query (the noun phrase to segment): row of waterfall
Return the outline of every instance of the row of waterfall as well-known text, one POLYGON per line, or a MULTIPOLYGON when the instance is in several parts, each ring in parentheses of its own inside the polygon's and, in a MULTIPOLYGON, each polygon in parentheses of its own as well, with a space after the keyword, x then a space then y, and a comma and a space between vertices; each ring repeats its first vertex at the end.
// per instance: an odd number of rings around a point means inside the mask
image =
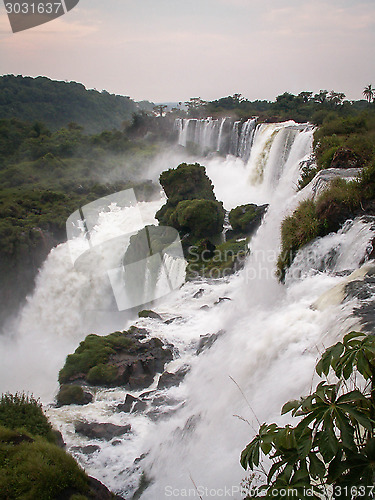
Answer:
MULTIPOLYGON (((263 131, 267 124, 257 124, 257 118, 253 117, 245 121, 234 121, 232 118, 224 117, 220 119, 214 119, 209 117, 200 119, 187 119, 177 118, 175 121, 175 127, 178 132, 178 145, 185 147, 192 145, 199 154, 205 155, 212 152, 216 152, 225 155, 229 154, 242 159, 246 163, 249 161, 253 144, 256 140, 257 135, 261 136, 263 131)), ((289 149, 291 144, 286 141, 285 146, 286 151, 289 149)), ((300 128, 300 125, 294 124, 294 128, 300 128)))
MULTIPOLYGON (((311 155, 313 132, 311 127, 292 122, 256 125, 255 118, 244 123, 209 119, 179 121, 181 145, 195 142, 203 150, 231 153, 224 158, 217 155, 200 160, 214 184, 215 193, 227 210, 246 202, 269 203, 269 208, 262 225, 250 243, 251 254, 243 270, 226 279, 191 281, 159 300, 153 307, 163 320, 102 313, 101 309, 111 299, 110 292, 96 276, 95 262, 89 263, 93 274, 82 274, 73 268, 67 242, 54 249, 40 271, 35 290, 7 338, 0 339, 0 347, 5 354, 0 367, 0 391, 29 390, 42 399, 54 425, 62 432, 67 448, 88 472, 124 498, 132 499, 142 477, 149 482, 148 488, 134 498, 145 500, 163 500, 168 497, 231 498, 241 500, 247 493, 240 488, 246 475, 239 463, 240 451, 254 437, 259 422, 286 424, 288 416, 280 417, 281 406, 289 399, 300 397, 310 390, 317 354, 341 337, 358 321, 352 314, 357 298, 342 303, 332 291, 365 260, 375 233, 373 221, 358 219, 347 224, 339 234, 319 239, 299 254, 284 286, 277 282, 274 272, 280 244, 280 223, 310 193, 307 189, 296 194, 301 162, 311 155), (128 328, 132 323, 147 329, 150 335, 174 347, 175 358, 166 368, 171 373, 183 367, 188 373, 179 385, 158 390, 158 376, 148 390, 131 393, 146 403, 145 411, 128 413, 115 410, 129 391, 127 387, 91 389, 95 400, 86 406, 54 407, 53 399, 58 387, 57 377, 66 357, 88 333, 104 334, 128 328), (108 441, 86 438, 74 432, 74 423, 81 420, 100 423, 131 424, 132 432, 108 441), (203 336, 212 340, 212 345, 201 352, 197 350, 203 336), (324 307, 311 307, 329 294, 324 307)), ((135 213, 140 210, 144 224, 154 222, 154 213, 164 202, 160 200, 123 208, 114 206, 100 217, 95 227, 95 238, 105 241, 139 229, 135 222, 135 213)), ((174 260, 169 267, 178 277, 181 270, 174 260)), ((162 168, 170 168, 170 160, 162 168)))

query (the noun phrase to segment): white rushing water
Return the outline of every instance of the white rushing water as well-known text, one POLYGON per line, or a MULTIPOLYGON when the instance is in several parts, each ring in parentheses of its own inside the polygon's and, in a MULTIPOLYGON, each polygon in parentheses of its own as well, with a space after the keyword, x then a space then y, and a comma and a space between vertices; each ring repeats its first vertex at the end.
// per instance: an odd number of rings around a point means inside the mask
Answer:
MULTIPOLYGON (((284 216, 293 210, 301 196, 295 194, 300 162, 311 153, 312 133, 311 127, 288 123, 259 125, 252 136, 249 123, 246 130, 251 144, 246 161, 233 157, 207 159, 207 171, 215 186, 215 193, 227 209, 247 202, 270 203, 264 222, 251 242, 251 254, 242 272, 224 279, 190 282, 161 300, 153 307, 165 321, 148 318, 137 320, 123 315, 91 313, 105 306, 110 297, 99 278, 88 280, 88 276, 73 272, 66 243, 52 251, 40 273, 35 291, 20 317, 13 337, 1 341, 8 358, 0 369, 1 390, 29 389, 49 403, 57 388, 57 375, 67 354, 74 350, 87 333, 106 333, 135 324, 148 330, 151 335, 173 345, 178 356, 166 367, 170 373, 185 365, 190 370, 179 386, 157 391, 157 379, 143 398, 148 408, 138 415, 115 411, 116 405, 124 400, 128 391, 124 388, 96 391, 93 403, 82 407, 48 407, 48 415, 63 434, 69 449, 89 473, 126 498, 132 497, 143 471, 151 482, 140 498, 147 500, 162 500, 169 497, 198 497, 196 486, 204 498, 243 498, 239 485, 246 475, 239 464, 240 452, 253 436, 260 422, 285 422, 279 411, 284 402, 307 392, 313 383, 314 366, 319 352, 346 332, 357 321, 351 316, 352 302, 321 308, 310 307, 325 293, 343 280, 335 271, 351 271, 360 265, 374 235, 371 223, 360 220, 351 223, 339 233, 316 241, 305 250, 310 268, 304 267, 305 257, 298 259, 285 287, 277 282, 274 272, 280 241, 280 224, 284 216), (74 431, 74 421, 81 420, 132 425, 132 433, 107 441, 97 441, 79 437, 74 431), (213 345, 197 355, 197 349, 202 336, 212 336, 213 345), (90 443, 98 447, 90 454, 78 448, 90 443), (353 255, 352 247, 359 241, 358 253, 353 255), (332 255, 331 266, 323 259, 332 255)), ((106 239, 117 236, 120 226, 130 232, 131 213, 114 209, 104 214, 96 229, 98 237, 106 239)), ((228 122, 208 123, 203 141, 218 150, 228 122)), ((150 222, 161 201, 142 204, 143 221, 150 222)), ((180 122, 180 143, 187 140, 188 127, 180 122)), ((237 152, 241 141, 238 134, 237 152)), ((141 392, 131 392, 137 398, 141 392)))

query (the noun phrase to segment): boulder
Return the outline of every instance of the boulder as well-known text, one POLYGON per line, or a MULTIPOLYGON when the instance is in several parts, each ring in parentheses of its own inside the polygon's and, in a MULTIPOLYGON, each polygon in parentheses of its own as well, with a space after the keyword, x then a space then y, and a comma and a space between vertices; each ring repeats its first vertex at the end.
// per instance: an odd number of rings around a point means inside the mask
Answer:
POLYGON ((166 371, 162 374, 159 380, 157 388, 159 389, 163 389, 168 388, 174 386, 179 386, 188 372, 190 367, 184 366, 177 370, 177 372, 173 373, 166 371))
POLYGON ((138 313, 138 317, 141 318, 150 318, 155 319, 162 320, 162 317, 157 313, 151 310, 143 310, 138 313))
POLYGON ((179 202, 175 210, 169 220, 169 224, 183 234, 188 234, 194 240, 216 235, 222 232, 223 228, 225 213, 222 203, 216 201, 195 199, 196 200, 186 200, 179 202))
POLYGON ((131 425, 120 426, 109 423, 99 423, 77 422, 75 425, 75 432, 79 434, 83 435, 91 439, 100 439, 110 441, 113 437, 117 437, 130 432, 131 430, 131 425))
POLYGON ((206 350, 209 349, 224 332, 225 331, 221 330, 218 333, 214 334, 209 334, 203 335, 201 336, 197 347, 196 354, 199 355, 206 350))
MULTIPOLYGON (((229 221, 232 227, 234 235, 235 234, 251 235, 257 230, 261 223, 263 217, 269 205, 263 205, 259 206, 255 204, 247 204, 236 207, 229 212, 229 221)), ((234 236, 231 233, 227 238, 234 236)))
POLYGON ((84 391, 80 385, 72 384, 62 384, 56 398, 58 407, 59 406, 69 405, 73 404, 80 405, 85 405, 92 402, 93 396, 88 391, 84 391))
POLYGON ((65 365, 58 376, 61 384, 77 382, 87 385, 98 385, 107 387, 122 386, 127 386, 132 389, 139 389, 148 387, 152 382, 156 374, 162 372, 166 363, 173 359, 171 349, 165 347, 160 339, 154 338, 141 342, 148 331, 133 327, 126 332, 116 332, 106 336, 90 335, 79 345, 74 354, 67 357, 65 365))
POLYGON ((117 405, 117 410, 120 411, 130 413, 134 413, 141 412, 145 410, 147 406, 147 403, 135 397, 130 394, 127 394, 124 403, 121 403, 117 405))

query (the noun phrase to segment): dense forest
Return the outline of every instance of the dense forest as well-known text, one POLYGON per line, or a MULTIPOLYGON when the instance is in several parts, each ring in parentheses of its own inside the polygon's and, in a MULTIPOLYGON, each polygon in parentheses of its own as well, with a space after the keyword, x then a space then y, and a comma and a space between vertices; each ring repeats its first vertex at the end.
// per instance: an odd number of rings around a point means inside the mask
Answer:
POLYGON ((104 130, 121 129, 124 123, 132 119, 132 114, 145 110, 152 110, 153 104, 146 102, 135 103, 130 97, 111 94, 105 91, 87 90, 82 84, 74 82, 53 81, 45 77, 34 78, 10 75, 0 77, 0 119, 7 119, 16 118, 30 122, 41 121, 54 131, 67 125, 71 122, 75 122, 83 127, 87 133, 98 133, 104 130))

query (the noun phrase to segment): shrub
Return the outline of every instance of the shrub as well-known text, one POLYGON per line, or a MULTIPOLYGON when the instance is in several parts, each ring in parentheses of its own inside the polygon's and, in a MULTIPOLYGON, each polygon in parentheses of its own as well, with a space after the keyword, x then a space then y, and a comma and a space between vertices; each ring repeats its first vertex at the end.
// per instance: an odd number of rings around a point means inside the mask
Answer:
POLYGON ((313 498, 358 499, 362 497, 368 499, 373 498, 375 443, 374 435, 375 391, 375 336, 356 332, 352 332, 344 336, 342 341, 328 348, 323 354, 316 367, 316 373, 330 381, 323 380, 307 397, 287 402, 282 409, 281 414, 291 413, 297 423, 280 427, 275 424, 262 424, 257 434, 242 452, 240 461, 244 469, 250 468, 255 474, 260 472, 263 479, 262 484, 251 498, 274 498, 281 499, 290 496, 301 499, 313 498), (268 463, 262 464, 264 457, 269 457, 268 463))
POLYGON ((306 200, 301 203, 291 216, 285 218, 281 227, 281 252, 278 259, 277 266, 279 275, 279 279, 283 280, 285 275, 286 268, 289 267, 297 252, 301 247, 322 234, 321 222, 317 216, 315 203, 311 200, 306 200))
POLYGON ((53 444, 39 438, 27 440, 15 432, 12 437, 6 429, 0 427, 0 485, 1 497, 10 500, 16 500, 21 498, 25 500, 50 500, 64 494, 66 490, 70 492, 66 498, 70 498, 71 493, 85 494, 89 490, 87 477, 72 457, 53 444), (19 443, 15 445, 17 438, 19 443))
POLYGON ((37 436, 41 436, 53 442, 55 441, 52 431, 52 427, 47 418, 43 412, 41 403, 32 396, 27 395, 23 393, 16 393, 15 395, 7 393, 2 395, 0 401, 0 425, 13 430, 22 430, 37 436))

